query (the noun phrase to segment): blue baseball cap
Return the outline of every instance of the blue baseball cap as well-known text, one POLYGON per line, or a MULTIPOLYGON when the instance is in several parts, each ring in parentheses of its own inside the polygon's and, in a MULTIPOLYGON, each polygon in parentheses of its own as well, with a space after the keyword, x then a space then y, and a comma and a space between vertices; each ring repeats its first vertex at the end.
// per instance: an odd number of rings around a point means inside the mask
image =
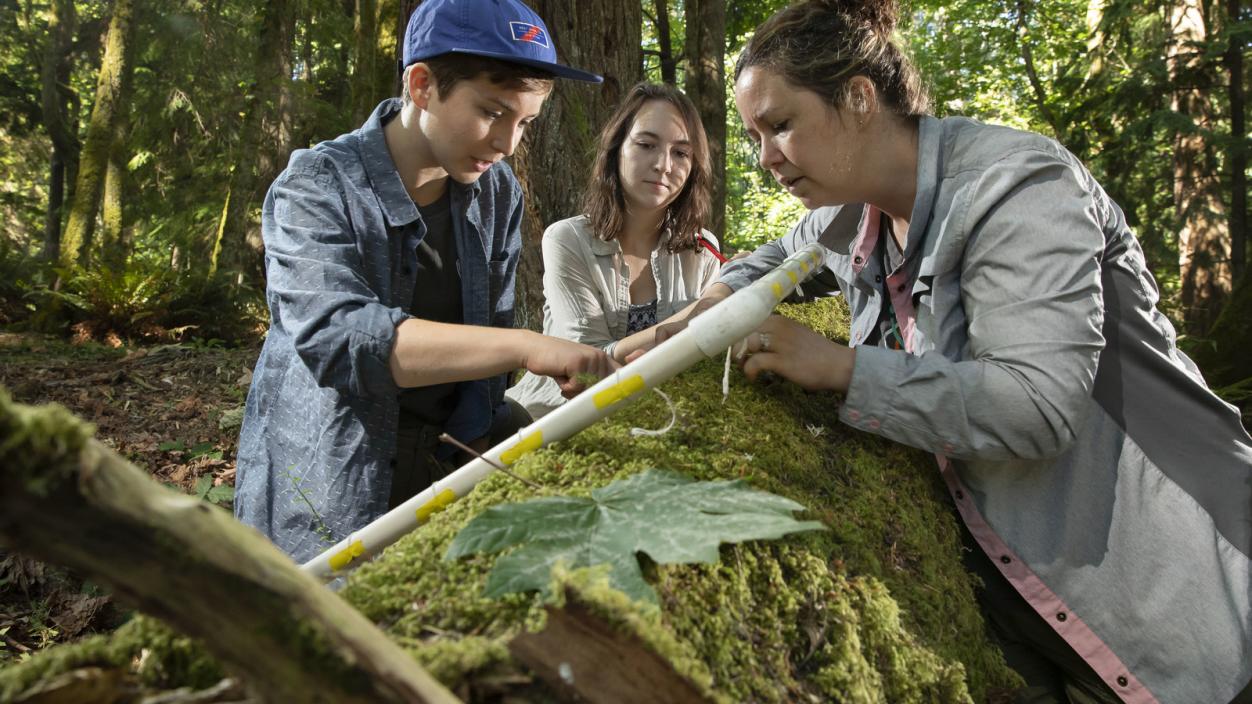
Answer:
POLYGON ((556 76, 581 81, 598 83, 603 81, 601 76, 559 64, 554 44, 543 20, 530 8, 518 0, 425 0, 411 13, 404 39, 402 69, 414 63, 448 53, 471 54, 534 67, 550 72, 556 76))

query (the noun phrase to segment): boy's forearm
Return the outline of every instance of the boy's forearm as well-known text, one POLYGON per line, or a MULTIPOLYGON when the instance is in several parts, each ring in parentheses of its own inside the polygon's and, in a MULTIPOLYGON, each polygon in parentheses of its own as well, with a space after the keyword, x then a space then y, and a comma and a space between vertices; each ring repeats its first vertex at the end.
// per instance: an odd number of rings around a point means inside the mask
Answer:
POLYGON ((398 387, 407 388, 481 379, 512 371, 525 366, 527 352, 536 333, 526 330, 440 323, 410 317, 397 327, 396 339, 389 362, 393 377, 398 387))

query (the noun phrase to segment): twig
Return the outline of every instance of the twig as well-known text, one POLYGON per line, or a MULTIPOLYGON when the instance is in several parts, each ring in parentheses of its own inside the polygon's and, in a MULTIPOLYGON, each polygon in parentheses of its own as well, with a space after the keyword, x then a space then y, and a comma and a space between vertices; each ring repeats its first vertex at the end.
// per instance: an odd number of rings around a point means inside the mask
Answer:
POLYGON ((483 456, 478 452, 462 443, 455 438, 446 433, 442 433, 439 437, 440 441, 450 444, 471 455, 486 462, 504 474, 535 489, 542 489, 542 486, 523 477, 514 473, 502 465, 494 461, 483 456))
POLYGON ((10 646, 22 652, 30 652, 31 649, 18 641, 7 635, 7 633, 0 632, 0 639, 1 639, 10 646))

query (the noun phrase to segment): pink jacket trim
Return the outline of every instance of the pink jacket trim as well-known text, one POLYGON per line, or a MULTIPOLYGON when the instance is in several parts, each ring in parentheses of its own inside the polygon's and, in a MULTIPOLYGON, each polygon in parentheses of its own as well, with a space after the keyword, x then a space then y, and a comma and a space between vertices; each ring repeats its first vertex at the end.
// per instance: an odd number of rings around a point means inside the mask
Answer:
POLYGON ((996 567, 1044 620, 1090 665, 1101 679, 1127 704, 1158 704, 1157 699, 1129 670, 1105 643, 1011 550, 986 522, 976 507, 971 494, 963 485, 947 457, 941 454, 936 454, 942 476, 965 523, 973 536, 996 567))

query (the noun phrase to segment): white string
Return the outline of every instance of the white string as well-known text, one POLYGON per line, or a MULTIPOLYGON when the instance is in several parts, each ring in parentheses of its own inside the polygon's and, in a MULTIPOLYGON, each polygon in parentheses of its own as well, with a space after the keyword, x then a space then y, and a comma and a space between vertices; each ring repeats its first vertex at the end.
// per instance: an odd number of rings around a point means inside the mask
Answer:
POLYGON ((668 433, 674 426, 676 422, 676 408, 670 397, 658 388, 651 389, 665 400, 670 412, 670 420, 663 428, 656 430, 634 427, 630 431, 631 435, 636 437, 641 436, 657 437, 668 433))
POLYGON ((736 359, 741 359, 746 350, 747 342, 746 336, 741 342, 739 354, 733 355, 733 345, 727 348, 727 354, 725 362, 722 383, 723 405, 726 401, 729 394, 729 386, 730 366, 732 355, 736 359))

